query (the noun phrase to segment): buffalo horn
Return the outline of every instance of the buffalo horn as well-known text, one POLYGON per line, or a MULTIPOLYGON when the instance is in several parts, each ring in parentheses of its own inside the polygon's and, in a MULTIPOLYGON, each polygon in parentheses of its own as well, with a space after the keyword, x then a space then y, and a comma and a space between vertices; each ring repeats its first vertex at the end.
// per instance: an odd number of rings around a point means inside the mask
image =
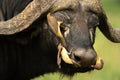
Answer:
POLYGON ((108 23, 107 18, 104 12, 102 15, 101 13, 100 20, 100 25, 98 26, 100 30, 107 38, 113 42, 120 42, 120 28, 113 28, 109 22, 108 23))
POLYGON ((53 2, 54 4, 56 0, 33 0, 32 2, 28 4, 26 8, 20 13, 12 18, 6 21, 1 21, 0 24, 0 34, 7 35, 14 34, 19 32, 29 27, 35 20, 41 16, 41 14, 42 14, 48 11, 49 9, 53 4, 53 2))
POLYGON ((98 26, 101 32, 110 40, 114 42, 120 42, 120 28, 113 28, 109 22, 108 23, 107 17, 104 10, 103 11, 103 7, 101 1, 102 0, 79 0, 79 2, 82 6, 84 10, 89 11, 91 11, 99 16, 99 26, 98 26))

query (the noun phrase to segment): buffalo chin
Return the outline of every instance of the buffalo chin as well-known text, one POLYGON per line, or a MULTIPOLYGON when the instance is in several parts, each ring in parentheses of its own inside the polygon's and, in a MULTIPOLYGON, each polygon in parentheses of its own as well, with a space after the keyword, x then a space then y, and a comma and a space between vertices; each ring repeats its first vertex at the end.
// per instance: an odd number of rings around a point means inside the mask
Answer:
POLYGON ((61 61, 61 67, 60 72, 66 75, 71 76, 72 76, 76 73, 81 73, 90 72, 94 70, 101 70, 102 69, 104 64, 102 59, 100 59, 98 61, 97 59, 95 66, 94 64, 95 67, 88 66, 84 67, 83 66, 79 67, 74 66, 76 65, 71 64, 67 64, 63 61, 61 61), (100 60, 100 62, 99 62, 101 66, 102 67, 96 67, 99 65, 98 62, 100 60))
POLYGON ((94 70, 94 68, 92 67, 81 67, 75 68, 75 66, 70 64, 67 64, 62 61, 61 65, 61 69, 58 71, 65 75, 70 76, 72 76, 77 73, 81 73, 90 72, 94 70))

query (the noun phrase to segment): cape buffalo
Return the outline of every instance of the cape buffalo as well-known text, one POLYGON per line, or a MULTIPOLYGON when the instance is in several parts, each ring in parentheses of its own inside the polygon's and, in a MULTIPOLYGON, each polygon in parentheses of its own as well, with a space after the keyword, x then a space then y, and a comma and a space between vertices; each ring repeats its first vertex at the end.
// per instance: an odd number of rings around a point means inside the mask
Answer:
POLYGON ((58 71, 64 74, 69 75, 73 75, 74 73, 81 72, 85 72, 90 71, 96 69, 100 70, 103 66, 103 60, 97 56, 93 46, 95 38, 95 31, 97 26, 105 36, 110 40, 114 42, 120 42, 120 29, 111 27, 107 20, 107 17, 102 7, 101 0, 46 0, 0 0, 0 21, 1 19, 0 26, 0 79, 3 80, 28 80, 39 75, 42 75, 46 73, 54 72, 58 71))

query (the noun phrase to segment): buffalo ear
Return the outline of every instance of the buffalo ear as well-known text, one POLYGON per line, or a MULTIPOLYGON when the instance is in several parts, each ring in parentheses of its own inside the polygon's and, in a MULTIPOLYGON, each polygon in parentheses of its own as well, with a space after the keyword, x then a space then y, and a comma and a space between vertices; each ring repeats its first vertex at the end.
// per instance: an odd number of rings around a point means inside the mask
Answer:
POLYGON ((62 21, 57 21, 55 17, 54 17, 49 13, 48 12, 47 19, 48 23, 50 27, 53 32, 60 40, 63 46, 64 45, 65 47, 66 43, 65 40, 62 34, 60 28, 60 24, 61 26, 62 21))

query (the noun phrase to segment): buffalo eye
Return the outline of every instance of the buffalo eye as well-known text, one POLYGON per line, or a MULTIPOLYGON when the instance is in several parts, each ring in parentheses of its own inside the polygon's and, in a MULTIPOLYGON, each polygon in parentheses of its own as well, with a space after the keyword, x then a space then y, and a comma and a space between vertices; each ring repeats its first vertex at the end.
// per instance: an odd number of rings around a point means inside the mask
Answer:
POLYGON ((88 27, 90 28, 95 27, 99 25, 99 19, 97 15, 96 14, 92 14, 88 19, 88 27))
POLYGON ((69 33, 70 29, 70 24, 68 24, 62 23, 60 27, 60 29, 62 33, 66 38, 69 33))
POLYGON ((69 26, 66 24, 62 23, 60 27, 61 31, 61 32, 65 32, 68 28, 69 26))
POLYGON ((95 36, 95 32, 96 28, 99 24, 99 19, 97 15, 96 14, 92 14, 92 16, 91 14, 88 20, 88 26, 90 35, 91 43, 94 44, 95 36))

